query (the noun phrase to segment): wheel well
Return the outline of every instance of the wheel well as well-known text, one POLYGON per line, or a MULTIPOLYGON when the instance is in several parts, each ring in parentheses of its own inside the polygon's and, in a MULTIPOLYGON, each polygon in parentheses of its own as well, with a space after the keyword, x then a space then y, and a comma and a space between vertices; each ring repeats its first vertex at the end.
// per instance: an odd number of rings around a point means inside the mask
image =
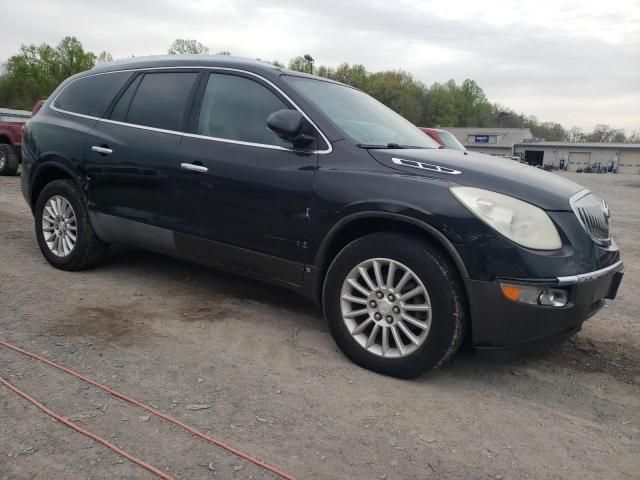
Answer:
POLYGON ((10 140, 7 136, 3 135, 0 135, 0 144, 11 144, 10 140))
POLYGON ((69 179, 73 180, 73 177, 64 169, 54 165, 41 167, 33 183, 31 191, 31 204, 33 209, 34 209, 40 194, 46 185, 54 180, 63 179, 69 179))
MULTIPOLYGON (((322 288, 327 270, 333 259, 343 248, 356 239, 375 232, 391 232, 402 233, 420 238, 439 250, 450 260, 458 276, 465 298, 465 303, 469 312, 469 302, 465 279, 467 275, 464 265, 460 258, 454 258, 454 253, 449 251, 437 234, 424 227, 409 222, 393 218, 368 217, 353 220, 337 232, 324 252, 320 273, 317 292, 317 305, 322 305, 322 288)), ((468 344, 471 334, 472 325, 468 315, 468 322, 464 344, 468 344)))
POLYGON ((428 229, 412 223, 393 218, 377 217, 367 217, 365 218, 355 219, 339 230, 331 240, 329 245, 324 251, 321 268, 323 278, 333 258, 347 245, 358 238, 376 232, 393 232, 406 234, 420 237, 443 252, 452 262, 462 278, 466 272, 461 272, 461 260, 453 258, 452 254, 448 249, 444 247, 441 240, 432 232, 428 229))

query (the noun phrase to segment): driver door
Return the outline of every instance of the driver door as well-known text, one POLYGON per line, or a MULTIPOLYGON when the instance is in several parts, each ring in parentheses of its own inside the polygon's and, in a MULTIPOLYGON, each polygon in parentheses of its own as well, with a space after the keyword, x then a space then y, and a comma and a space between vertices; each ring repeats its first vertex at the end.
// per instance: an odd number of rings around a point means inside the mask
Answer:
POLYGON ((192 132, 184 135, 178 156, 180 164, 176 189, 179 224, 176 235, 176 246, 183 254, 298 285, 302 284, 309 216, 318 154, 298 152, 266 128, 266 119, 272 112, 293 107, 266 83, 248 74, 215 72, 209 74, 201 86, 196 108, 199 112, 192 132))

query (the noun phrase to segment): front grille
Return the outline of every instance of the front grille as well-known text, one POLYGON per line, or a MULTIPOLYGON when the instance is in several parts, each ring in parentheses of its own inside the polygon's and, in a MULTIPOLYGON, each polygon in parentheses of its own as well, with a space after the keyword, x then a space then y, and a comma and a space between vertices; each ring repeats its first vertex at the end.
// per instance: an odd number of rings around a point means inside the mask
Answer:
POLYGON ((595 242, 601 245, 610 245, 609 222, 609 210, 604 201, 591 193, 587 191, 583 191, 571 198, 571 205, 575 213, 583 227, 595 242))

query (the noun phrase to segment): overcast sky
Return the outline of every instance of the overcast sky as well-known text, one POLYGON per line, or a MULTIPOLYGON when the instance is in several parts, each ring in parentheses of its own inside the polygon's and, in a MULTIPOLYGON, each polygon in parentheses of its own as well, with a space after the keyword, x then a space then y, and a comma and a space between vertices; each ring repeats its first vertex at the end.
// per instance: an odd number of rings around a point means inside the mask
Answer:
POLYGON ((417 0, 325 0, 321 1, 251 0, 0 0, 5 3, 0 46, 0 61, 17 52, 21 43, 56 43, 65 35, 75 35, 89 51, 108 50, 116 58, 164 53, 175 38, 196 38, 215 52, 226 50, 240 56, 286 61, 294 56, 310 52, 318 64, 335 66, 343 62, 364 64, 371 71, 402 68, 427 84, 470 78, 477 81, 491 100, 508 106, 519 112, 562 123, 565 127, 578 126, 590 130, 596 122, 631 131, 640 129, 640 0, 534 0, 520 1, 498 0, 443 1, 417 0))

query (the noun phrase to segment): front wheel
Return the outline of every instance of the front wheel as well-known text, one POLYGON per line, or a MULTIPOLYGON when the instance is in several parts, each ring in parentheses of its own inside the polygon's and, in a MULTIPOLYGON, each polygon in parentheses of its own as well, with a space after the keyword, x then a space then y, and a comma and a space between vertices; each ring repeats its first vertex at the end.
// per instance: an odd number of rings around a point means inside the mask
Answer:
POLYGON ((367 369, 400 378, 410 378, 418 376, 441 365, 457 351, 463 339, 466 322, 465 298, 458 274, 448 257, 439 249, 417 237, 393 233, 376 233, 359 238, 348 245, 336 256, 328 270, 323 287, 323 308, 331 333, 339 347, 351 360, 367 369))

